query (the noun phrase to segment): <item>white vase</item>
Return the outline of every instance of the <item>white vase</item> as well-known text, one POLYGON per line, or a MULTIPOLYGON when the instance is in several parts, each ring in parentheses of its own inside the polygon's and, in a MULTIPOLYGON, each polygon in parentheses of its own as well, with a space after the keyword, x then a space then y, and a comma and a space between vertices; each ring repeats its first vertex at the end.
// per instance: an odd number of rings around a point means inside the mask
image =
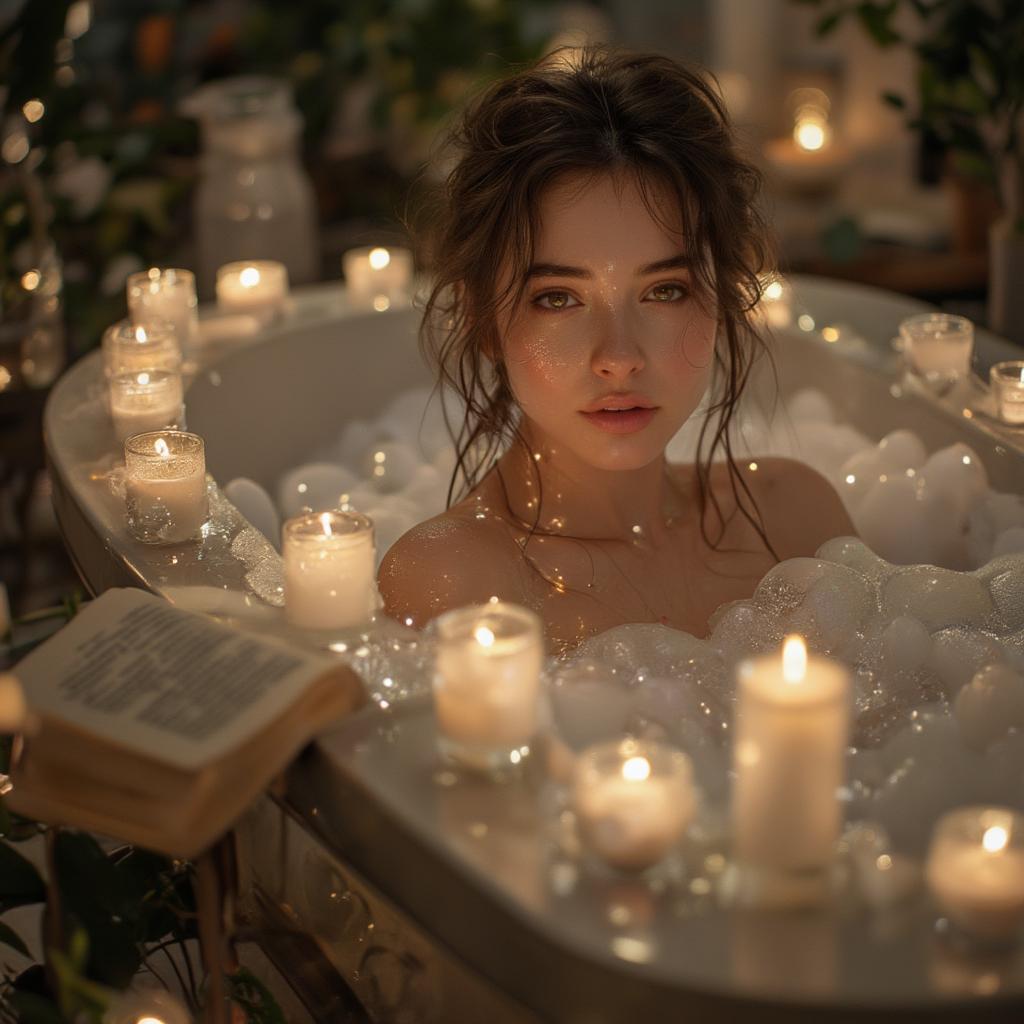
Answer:
POLYGON ((995 332, 1019 344, 1024 344, 1024 234, 1013 230, 1011 222, 1005 219, 995 223, 990 230, 989 237, 990 264, 989 269, 988 317, 989 327, 995 332))

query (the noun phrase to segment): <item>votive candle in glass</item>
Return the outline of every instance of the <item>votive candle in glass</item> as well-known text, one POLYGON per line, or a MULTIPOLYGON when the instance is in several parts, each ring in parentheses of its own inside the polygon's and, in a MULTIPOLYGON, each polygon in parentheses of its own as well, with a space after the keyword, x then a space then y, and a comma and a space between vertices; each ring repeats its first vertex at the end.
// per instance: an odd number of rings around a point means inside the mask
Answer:
POLYGON ((102 350, 105 372, 108 378, 121 374, 147 372, 159 370, 170 371, 179 371, 182 363, 182 351, 175 332, 168 324, 155 322, 146 326, 133 324, 127 320, 122 320, 107 328, 102 337, 102 350))
POLYGON ((792 288, 781 276, 773 275, 762 282, 761 298, 758 306, 758 310, 764 318, 768 325, 773 328, 784 328, 790 326, 793 321, 793 301, 792 288))
POLYGON ((973 350, 973 323, 965 317, 941 313, 927 313, 906 318, 900 324, 899 329, 905 357, 911 369, 920 376, 941 381, 948 381, 969 375, 973 350))
POLYGON ((129 317, 136 326, 148 327, 164 323, 169 324, 174 331, 182 352, 187 354, 198 340, 199 325, 197 297, 194 274, 187 269, 154 267, 128 276, 126 288, 129 317))
POLYGON ((282 554, 284 565, 285 611, 288 622, 301 628, 327 631, 354 628, 365 624, 371 619, 376 606, 374 526, 366 516, 350 511, 327 511, 300 515, 287 520, 282 527, 282 554))
POLYGON ((735 856, 739 863, 786 872, 825 869, 832 861, 841 826, 841 813, 838 792, 843 780, 850 708, 850 677, 841 665, 821 657, 809 657, 801 637, 788 637, 780 654, 765 656, 742 664, 738 673, 738 703, 733 754, 735 777, 732 808, 735 856))
POLYGON ((217 270, 216 289, 217 304, 223 311, 250 314, 266 322, 280 313, 286 304, 289 293, 289 285, 287 269, 283 263, 270 260, 235 261, 224 265, 217 270))
POLYGON ((602 860, 613 867, 628 871, 644 870, 662 861, 680 841, 695 812, 696 802, 691 763, 686 755, 663 744, 633 739, 623 739, 600 743, 585 750, 577 759, 573 777, 573 803, 582 836, 588 848, 602 860))
POLYGON ((412 279, 413 265, 412 252, 406 248, 375 246, 352 249, 345 252, 342 259, 344 277, 349 300, 354 306, 370 308, 383 311, 409 297, 412 279))
POLYGON ((990 368, 990 382, 998 418, 1004 423, 1015 426, 1024 426, 1024 360, 999 362, 990 368))
POLYGON ((183 388, 181 375, 176 371, 153 370, 137 373, 119 374, 109 380, 110 411, 116 436, 122 442, 132 435, 171 428, 180 428, 183 424, 183 388))
POLYGON ((544 651, 542 622, 534 612, 514 604, 494 601, 487 604, 456 609, 443 614, 435 621, 436 647, 433 693, 440 749, 444 756, 464 766, 483 771, 500 771, 518 765, 528 754, 538 727, 538 708, 544 651))
POLYGON ((971 806, 957 809, 942 816, 935 829, 926 862, 926 876, 929 888, 944 914, 963 932, 984 942, 1009 943, 1019 936, 1024 920, 1024 814, 1008 808, 971 806))
POLYGON ((202 437, 183 431, 161 430, 134 435, 125 441, 125 480, 128 527, 136 538, 147 543, 180 543, 197 537, 208 517, 208 507, 205 470, 205 447, 202 437))

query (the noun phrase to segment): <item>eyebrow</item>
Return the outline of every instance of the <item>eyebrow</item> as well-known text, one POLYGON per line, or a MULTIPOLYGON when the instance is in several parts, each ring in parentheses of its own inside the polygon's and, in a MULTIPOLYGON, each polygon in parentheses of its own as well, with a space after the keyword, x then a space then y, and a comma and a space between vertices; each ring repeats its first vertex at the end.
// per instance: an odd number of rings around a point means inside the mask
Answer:
MULTIPOLYGON (((526 280, 536 277, 564 277, 584 279, 592 278, 592 274, 584 268, 554 263, 534 263, 528 268, 525 276, 526 280)), ((637 276, 645 276, 673 269, 689 269, 693 262, 687 254, 680 253, 671 257, 642 266, 637 272, 637 276)))

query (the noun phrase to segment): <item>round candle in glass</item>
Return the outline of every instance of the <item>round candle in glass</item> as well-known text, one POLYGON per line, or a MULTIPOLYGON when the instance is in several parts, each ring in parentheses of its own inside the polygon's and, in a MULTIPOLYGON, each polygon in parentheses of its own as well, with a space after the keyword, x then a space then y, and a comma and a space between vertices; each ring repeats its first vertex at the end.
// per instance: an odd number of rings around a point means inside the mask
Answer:
POLYGON ((124 442, 127 520, 129 528, 136 538, 146 543, 180 543, 197 537, 208 517, 208 508, 205 471, 205 446, 201 436, 183 431, 161 430, 134 435, 124 442))
POLYGON ((926 878, 933 896, 950 921, 965 933, 985 942, 1009 943, 1019 936, 1024 920, 1024 814, 1008 808, 971 806, 957 809, 943 816, 935 827, 926 864, 926 878))
POLYGON ((969 375, 973 350, 973 323, 964 317, 941 313, 927 313, 906 318, 900 324, 899 329, 905 357, 911 369, 920 376, 939 381, 949 381, 969 375))
POLYGON ((821 657, 809 657, 801 637, 788 637, 781 653, 743 663, 738 674, 738 703, 734 736, 733 761, 735 773, 732 807, 735 856, 740 863, 784 871, 824 870, 833 860, 842 820, 838 791, 843 781, 850 708, 850 675, 841 665, 821 657))
POLYGON ((412 282, 413 262, 411 251, 406 248, 376 246, 352 249, 345 252, 342 257, 343 271, 348 297, 353 305, 383 311, 409 297, 412 282))
POLYGON ((600 743, 587 749, 577 759, 573 777, 573 803, 582 836, 588 848, 606 863, 621 870, 640 871, 659 863, 680 841, 695 812, 696 802, 691 763, 686 755, 664 744, 631 738, 600 743))
POLYGON ((254 260, 228 263, 218 269, 216 283, 216 295, 218 307, 226 312, 250 314, 264 321, 269 320, 281 312, 288 299, 289 285, 287 269, 283 263, 270 260, 254 260))
POLYGON ((544 656, 543 629, 540 618, 528 609, 503 601, 451 610, 435 620, 436 646, 433 694, 441 754, 465 766, 484 771, 499 771, 518 765, 527 754, 538 728, 538 708, 541 670, 544 656))
POLYGON ((176 371, 154 370, 136 373, 118 374, 109 380, 110 410, 116 437, 122 442, 132 435, 170 428, 177 428, 183 425, 183 387, 181 375, 176 371))
POLYGON ((1015 426, 1024 426, 1024 360, 998 362, 990 368, 990 384, 995 403, 997 417, 1004 423, 1015 426))
POLYGON ((182 352, 187 354, 198 339, 199 326, 197 297, 194 274, 187 269, 154 267, 128 276, 126 288, 129 316, 134 325, 146 327, 168 323, 174 331, 182 352))
POLYGON ((352 628, 364 625, 371 619, 376 606, 375 553, 372 521, 365 516, 352 511, 328 511, 320 513, 308 513, 287 520, 282 527, 282 554, 284 565, 285 611, 288 622, 301 628, 327 631, 352 628))
POLYGON ((136 373, 160 370, 169 371, 179 371, 182 363, 182 351, 173 328, 168 324, 155 322, 145 326, 132 324, 129 320, 121 320, 107 329, 102 336, 102 349, 105 373, 109 377, 127 373, 136 373))

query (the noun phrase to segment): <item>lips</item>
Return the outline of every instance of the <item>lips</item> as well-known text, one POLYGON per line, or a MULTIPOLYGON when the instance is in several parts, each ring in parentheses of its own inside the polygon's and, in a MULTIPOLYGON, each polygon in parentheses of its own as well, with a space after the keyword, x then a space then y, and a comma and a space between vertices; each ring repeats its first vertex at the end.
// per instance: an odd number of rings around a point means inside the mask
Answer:
POLYGON ((638 432, 648 425, 658 409, 643 397, 632 395, 612 395, 596 401, 587 409, 581 411, 581 415, 591 424, 604 432, 615 434, 628 434, 638 432))

